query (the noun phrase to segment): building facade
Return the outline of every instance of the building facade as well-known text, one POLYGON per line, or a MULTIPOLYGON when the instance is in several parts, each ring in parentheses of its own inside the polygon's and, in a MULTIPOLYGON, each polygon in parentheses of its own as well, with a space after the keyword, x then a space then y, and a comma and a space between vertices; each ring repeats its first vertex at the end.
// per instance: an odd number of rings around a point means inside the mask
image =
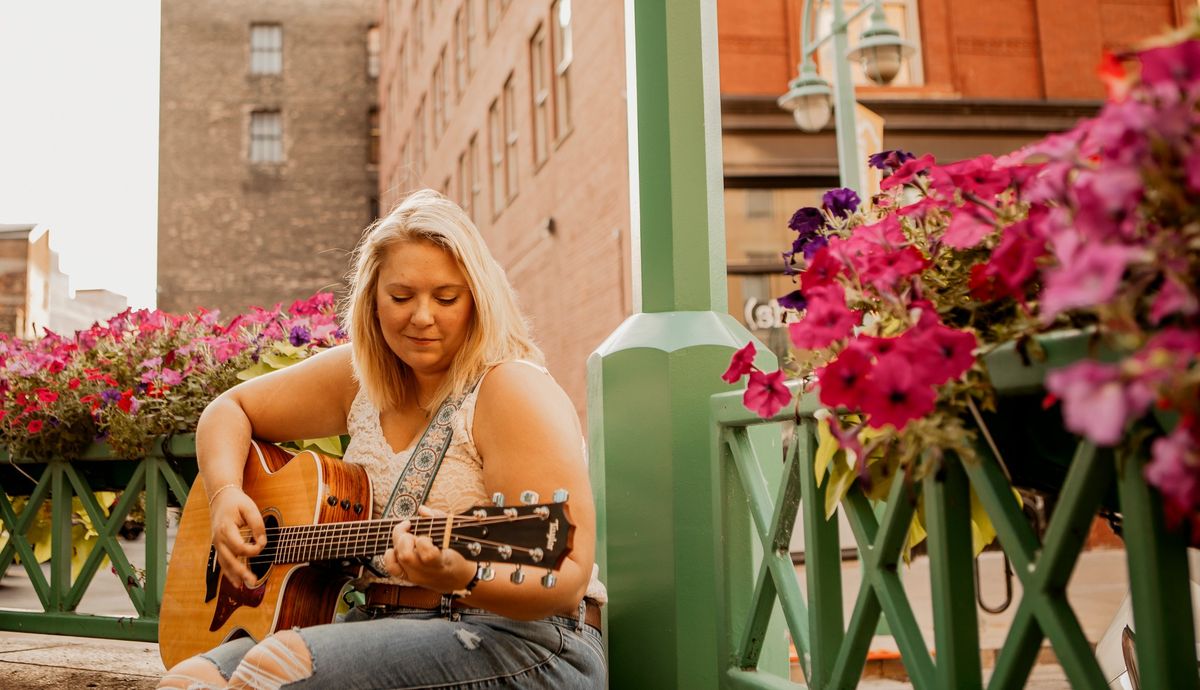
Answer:
POLYGON ((584 363, 589 353, 630 313, 629 268, 629 218, 623 3, 568 0, 385 0, 382 5, 380 197, 385 210, 415 188, 435 188, 461 204, 474 220, 515 286, 550 367, 582 413, 586 390, 584 363))
MULTIPOLYGON (((555 374, 584 414, 586 357, 632 312, 623 2, 549 0, 382 0, 380 196, 386 208, 414 188, 429 187, 445 192, 470 212, 518 291, 555 374)), ((1183 20, 1194 0, 1019 0, 884 0, 888 20, 918 48, 891 86, 870 86, 856 68, 859 101, 882 120, 882 135, 871 146, 932 153, 944 163, 986 153, 1003 154, 1096 112, 1104 93, 1095 72, 1103 50, 1120 50, 1183 20)), ((823 191, 839 184, 833 127, 806 135, 775 102, 798 72, 801 0, 717 0, 730 312, 781 355, 789 345, 770 301, 794 288, 782 272, 781 251, 791 243, 786 222, 796 207, 818 204, 823 191)), ((826 47, 816 55, 823 75, 832 82, 832 53, 826 47)), ((824 3, 816 24, 829 25, 829 3, 824 3)), ((866 24, 862 19, 849 30, 852 45, 866 24)), ((858 0, 844 0, 849 12, 858 8, 858 0)))
POLYGON ((32 240, 36 226, 31 224, 0 224, 0 333, 27 339, 42 337, 45 328, 65 336, 87 328, 97 321, 105 321, 127 308, 127 299, 123 295, 100 289, 71 291, 68 276, 59 269, 58 254, 50 249, 50 231, 43 232, 32 240))
POLYGON ((162 5, 158 273, 158 306, 175 313, 201 307, 235 313, 253 305, 268 306, 343 287, 350 252, 364 229, 377 216, 378 113, 375 100, 378 70, 377 0, 163 0, 162 5))

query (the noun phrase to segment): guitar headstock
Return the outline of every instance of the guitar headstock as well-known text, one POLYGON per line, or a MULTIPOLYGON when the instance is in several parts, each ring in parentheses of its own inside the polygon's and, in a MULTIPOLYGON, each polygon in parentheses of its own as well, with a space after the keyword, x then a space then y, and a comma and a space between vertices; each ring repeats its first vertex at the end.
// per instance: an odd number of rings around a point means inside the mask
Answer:
MULTIPOLYGON (((524 504, 519 506, 504 506, 502 496, 495 500, 496 505, 478 506, 454 517, 448 546, 469 560, 485 563, 509 563, 554 571, 559 569, 572 548, 575 527, 569 520, 565 492, 556 492, 555 502, 537 503, 537 495, 527 491, 521 496, 524 504)), ((525 578, 519 567, 512 575, 511 580, 519 584, 525 578)), ((542 580, 544 586, 553 586, 554 576, 551 571, 542 580)))

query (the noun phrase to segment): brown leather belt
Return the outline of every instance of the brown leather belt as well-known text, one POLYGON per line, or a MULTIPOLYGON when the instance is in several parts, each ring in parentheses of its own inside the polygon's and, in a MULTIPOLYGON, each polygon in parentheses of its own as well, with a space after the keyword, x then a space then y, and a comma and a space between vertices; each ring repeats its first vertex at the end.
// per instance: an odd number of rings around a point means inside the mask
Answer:
MULTIPOLYGON (((420 587, 398 585, 383 583, 370 583, 366 593, 366 603, 367 607, 406 608, 436 610, 441 607, 442 595, 434 591, 420 587)), ((601 618, 600 607, 595 602, 585 599, 585 611, 584 622, 598 630, 601 628, 601 618)), ((452 609, 474 608, 462 600, 454 600, 451 605, 452 609)), ((555 615, 576 619, 578 615, 578 609, 573 609, 555 615)))

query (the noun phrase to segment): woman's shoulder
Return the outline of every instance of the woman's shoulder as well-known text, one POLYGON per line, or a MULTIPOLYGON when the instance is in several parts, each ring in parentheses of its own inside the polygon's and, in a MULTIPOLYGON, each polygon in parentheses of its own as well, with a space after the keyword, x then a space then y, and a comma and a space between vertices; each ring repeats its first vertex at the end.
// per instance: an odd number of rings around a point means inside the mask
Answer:
POLYGON ((529 414, 543 414, 549 410, 574 409, 565 392, 545 367, 525 360, 510 360, 492 367, 483 378, 479 386, 476 419, 484 417, 495 420, 502 425, 506 422, 527 419, 529 414))

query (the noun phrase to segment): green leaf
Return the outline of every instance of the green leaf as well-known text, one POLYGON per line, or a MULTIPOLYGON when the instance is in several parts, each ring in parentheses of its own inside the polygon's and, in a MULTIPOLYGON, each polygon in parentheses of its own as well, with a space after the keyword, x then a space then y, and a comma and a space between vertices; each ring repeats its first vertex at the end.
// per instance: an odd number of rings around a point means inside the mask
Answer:
POLYGON ((261 361, 251 366, 242 370, 237 373, 237 378, 243 382, 274 371, 272 367, 261 361))
POLYGON ((851 488, 856 477, 856 472, 848 466, 844 459, 845 453, 839 450, 834 461, 830 467, 830 483, 826 489, 825 504, 825 515, 827 520, 832 517, 841 501, 851 488))
POLYGON ((340 436, 332 436, 316 439, 304 440, 300 442, 302 449, 314 448, 327 455, 340 458, 344 453, 340 436))
POLYGON ((261 362, 266 363, 275 370, 282 369, 304 360, 301 356, 281 354, 274 352, 266 352, 261 357, 261 362))
POLYGON ((839 445, 836 438, 832 433, 827 419, 821 419, 818 424, 817 434, 818 440, 818 448, 815 456, 814 469, 817 487, 821 486, 825 477, 830 462, 839 449, 839 445))

